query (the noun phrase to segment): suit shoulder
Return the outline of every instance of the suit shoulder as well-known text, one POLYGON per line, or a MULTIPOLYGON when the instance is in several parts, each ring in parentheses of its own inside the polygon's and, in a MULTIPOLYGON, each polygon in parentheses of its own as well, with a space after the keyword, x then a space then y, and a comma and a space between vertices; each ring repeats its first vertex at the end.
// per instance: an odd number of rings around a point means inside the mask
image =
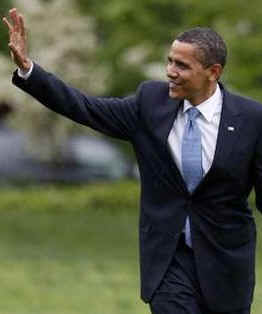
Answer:
POLYGON ((160 99, 162 101, 168 97, 168 83, 163 81, 145 81, 140 84, 140 85, 138 89, 139 98, 142 103, 146 102, 147 104, 150 103, 155 103, 157 100, 159 103, 160 99))
POLYGON ((244 117, 245 121, 246 128, 252 129, 253 130, 254 129, 260 133, 262 132, 262 104, 259 102, 255 100, 248 97, 236 94, 234 94, 228 93, 231 106, 231 109, 236 113, 240 113, 244 117))
POLYGON ((168 83, 164 81, 160 81, 148 80, 150 81, 145 81, 141 83, 139 87, 144 91, 146 91, 151 90, 149 91, 155 90, 156 92, 163 91, 165 92, 168 91, 168 83))
POLYGON ((233 93, 230 93, 232 98, 234 99, 234 103, 238 106, 240 110, 245 112, 246 113, 262 115, 262 103, 249 97, 233 93))

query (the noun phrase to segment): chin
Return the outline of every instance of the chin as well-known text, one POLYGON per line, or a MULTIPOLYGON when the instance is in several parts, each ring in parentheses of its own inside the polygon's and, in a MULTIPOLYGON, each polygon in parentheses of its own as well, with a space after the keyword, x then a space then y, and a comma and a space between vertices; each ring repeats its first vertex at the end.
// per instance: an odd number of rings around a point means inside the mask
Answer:
POLYGON ((184 99, 184 95, 181 95, 181 94, 174 91, 170 89, 169 90, 169 97, 173 99, 184 99))

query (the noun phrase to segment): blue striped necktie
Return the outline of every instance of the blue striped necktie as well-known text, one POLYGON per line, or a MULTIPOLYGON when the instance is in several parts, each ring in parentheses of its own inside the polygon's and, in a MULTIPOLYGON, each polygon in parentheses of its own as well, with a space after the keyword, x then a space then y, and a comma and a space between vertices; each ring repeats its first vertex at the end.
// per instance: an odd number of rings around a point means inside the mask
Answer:
MULTIPOLYGON (((192 107, 186 111, 188 118, 184 131, 182 142, 182 166, 183 176, 187 186, 189 192, 192 193, 195 189, 203 177, 202 160, 201 136, 201 132, 196 122, 196 118, 200 115, 199 109, 192 107)), ((185 237, 187 245, 192 246, 189 217, 188 216, 186 220, 185 231, 185 237)))

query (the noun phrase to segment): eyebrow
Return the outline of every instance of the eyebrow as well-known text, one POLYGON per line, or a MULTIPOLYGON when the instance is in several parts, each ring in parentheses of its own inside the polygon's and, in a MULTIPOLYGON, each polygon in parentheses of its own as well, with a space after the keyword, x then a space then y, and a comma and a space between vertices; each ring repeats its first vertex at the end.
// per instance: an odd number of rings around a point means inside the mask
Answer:
POLYGON ((182 65, 188 67, 190 67, 190 64, 183 62, 185 61, 176 60, 173 58, 171 57, 173 56, 168 55, 167 57, 168 61, 175 61, 177 64, 182 65))

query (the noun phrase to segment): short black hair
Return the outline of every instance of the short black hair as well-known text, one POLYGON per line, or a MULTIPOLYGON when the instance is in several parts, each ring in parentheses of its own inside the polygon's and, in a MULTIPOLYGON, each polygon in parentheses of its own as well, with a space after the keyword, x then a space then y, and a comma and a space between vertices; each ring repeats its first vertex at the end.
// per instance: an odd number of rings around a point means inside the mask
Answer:
POLYGON ((196 45, 200 52, 198 55, 199 60, 204 67, 208 67, 214 64, 221 64, 224 69, 226 63, 227 53, 227 48, 225 43, 221 36, 211 28, 203 27, 196 27, 179 34, 175 39, 182 42, 196 45))

